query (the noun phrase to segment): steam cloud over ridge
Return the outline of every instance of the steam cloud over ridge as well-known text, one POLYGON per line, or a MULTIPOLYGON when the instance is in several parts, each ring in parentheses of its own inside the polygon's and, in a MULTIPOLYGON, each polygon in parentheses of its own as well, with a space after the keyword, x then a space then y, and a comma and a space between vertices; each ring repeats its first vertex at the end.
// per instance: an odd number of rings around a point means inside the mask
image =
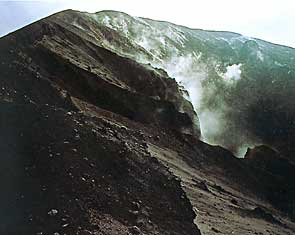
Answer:
POLYGON ((295 56, 295 49, 279 46, 263 41, 228 32, 216 32, 200 30, 195 30, 165 22, 160 22, 142 18, 132 17, 124 13, 109 11, 104 11, 94 14, 86 14, 87 20, 93 22, 93 27, 80 24, 78 19, 72 21, 72 25, 86 31, 100 43, 104 46, 122 55, 135 59, 141 63, 150 64, 154 67, 163 69, 185 89, 184 96, 191 101, 199 117, 203 140, 209 143, 224 146, 242 157, 248 146, 260 144, 278 145, 278 140, 289 141, 289 136, 293 134, 293 130, 290 126, 293 115, 290 111, 294 105, 289 98, 294 96, 295 56), (106 34, 101 28, 108 31, 108 36, 97 36, 106 34))

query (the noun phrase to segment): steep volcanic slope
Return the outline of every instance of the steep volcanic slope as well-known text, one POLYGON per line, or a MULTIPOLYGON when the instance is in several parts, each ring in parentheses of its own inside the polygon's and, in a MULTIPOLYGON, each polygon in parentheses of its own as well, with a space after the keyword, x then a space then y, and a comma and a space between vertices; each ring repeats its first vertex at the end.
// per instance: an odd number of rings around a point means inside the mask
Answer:
POLYGON ((278 148, 284 149, 293 145, 294 129, 294 114, 293 109, 294 103, 295 49, 272 44, 258 39, 248 38, 236 33, 195 30, 165 22, 160 22, 142 18, 133 17, 123 13, 111 11, 103 11, 95 14, 71 12, 56 15, 54 21, 72 26, 71 30, 81 34, 89 40, 122 55, 129 57, 141 62, 150 63, 154 66, 165 69, 171 77, 173 77, 188 90, 190 97, 200 117, 203 137, 206 141, 224 146, 240 155, 244 154, 248 146, 259 144, 268 144, 278 148))
POLYGON ((131 60, 117 56, 117 55, 86 40, 82 37, 65 27, 49 18, 46 23, 40 22, 33 25, 25 29, 20 32, 3 39, 3 47, 10 47, 8 55, 13 61, 16 55, 21 59, 24 64, 20 66, 28 67, 30 71, 37 73, 37 79, 39 73, 46 72, 47 78, 54 81, 60 88, 70 92, 74 96, 82 98, 91 103, 116 112, 134 120, 148 123, 157 121, 160 125, 165 123, 192 134, 199 135, 198 118, 192 107, 191 103, 184 99, 175 81, 168 78, 167 74, 162 70, 158 70, 146 65, 141 65, 131 60), (144 107, 141 103, 145 103, 144 107))
POLYGON ((79 234, 198 234, 197 229, 192 222, 194 215, 189 202, 175 177, 165 168, 154 159, 149 157, 140 138, 136 131, 126 130, 120 126, 102 119, 87 118, 83 115, 75 112, 71 114, 55 107, 29 104, 1 103, 1 111, 6 112, 1 115, 1 169, 1 224, 0 228, 1 234, 79 234))
POLYGON ((175 81, 167 78, 165 73, 118 56, 102 48, 95 46, 47 19, 0 39, 1 103, 1 123, 0 140, 1 162, 0 233, 7 234, 200 234, 193 222, 195 216, 190 203, 176 178, 160 163, 149 155, 138 125, 143 123, 151 128, 169 128, 172 132, 198 135, 197 118, 189 102, 183 99, 175 81))
MULTIPOLYGON (((117 32, 102 26, 101 33, 94 37, 84 31, 85 27, 98 27, 96 21, 91 21, 87 14, 71 11, 66 11, 45 19, 0 39, 0 90, 1 109, 0 118, 1 184, 3 192, 0 197, 1 219, 0 231, 4 234, 144 234, 200 234, 198 226, 203 234, 265 234, 294 234, 295 226, 291 223, 294 186, 280 174, 275 174, 272 166, 262 169, 255 167, 256 161, 237 159, 228 151, 220 147, 213 147, 198 140, 200 133, 198 119, 191 104, 183 98, 184 90, 162 70, 136 62, 111 51, 102 42, 109 38, 113 46, 120 48, 123 42, 117 32), (83 28, 79 27, 84 22, 83 28)), ((250 159, 257 159, 254 151, 250 159)), ((291 163, 285 169, 294 169, 291 163)))

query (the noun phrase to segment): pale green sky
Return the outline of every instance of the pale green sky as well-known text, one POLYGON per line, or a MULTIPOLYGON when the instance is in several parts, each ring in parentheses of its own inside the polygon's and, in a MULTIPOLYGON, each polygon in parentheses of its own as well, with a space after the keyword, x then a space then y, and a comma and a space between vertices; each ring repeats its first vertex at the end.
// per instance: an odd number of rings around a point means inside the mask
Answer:
POLYGON ((276 43, 295 47, 295 29, 294 25, 295 19, 295 0, 199 0, 184 0, 178 1, 174 0, 170 1, 166 0, 97 0, 68 0, 20 1, 0 1, 0 35, 3 35, 36 20, 61 10, 70 8, 83 11, 94 12, 102 10, 114 10, 123 11, 132 15, 146 17, 159 20, 164 20, 194 28, 230 31, 240 33, 247 36, 260 38, 266 40, 276 43))

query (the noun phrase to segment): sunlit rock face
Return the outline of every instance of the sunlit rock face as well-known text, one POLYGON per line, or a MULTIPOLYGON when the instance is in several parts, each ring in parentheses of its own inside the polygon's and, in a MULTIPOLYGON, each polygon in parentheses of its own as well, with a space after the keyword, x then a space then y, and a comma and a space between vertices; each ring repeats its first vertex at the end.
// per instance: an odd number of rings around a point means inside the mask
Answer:
POLYGON ((155 67, 165 69, 169 76, 174 78, 187 91, 182 93, 185 98, 191 101, 200 118, 202 137, 207 142, 224 146, 238 154, 243 155, 247 147, 264 143, 276 145, 283 140, 289 142, 294 132, 293 123, 294 118, 293 107, 294 103, 295 49, 273 44, 257 39, 246 37, 237 33, 199 30, 192 29, 165 22, 161 22, 143 18, 133 17, 123 13, 112 11, 104 11, 93 14, 85 13, 60 14, 56 17, 72 25, 72 30, 77 32, 82 30, 91 42, 105 47, 119 54, 136 60, 142 63, 148 63, 155 67))

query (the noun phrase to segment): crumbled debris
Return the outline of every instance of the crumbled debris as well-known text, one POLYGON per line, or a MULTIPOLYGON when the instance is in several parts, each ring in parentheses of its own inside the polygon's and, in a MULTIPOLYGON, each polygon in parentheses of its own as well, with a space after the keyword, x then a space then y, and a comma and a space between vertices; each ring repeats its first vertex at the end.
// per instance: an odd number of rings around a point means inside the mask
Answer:
POLYGON ((213 227, 212 226, 211 230, 216 233, 220 233, 221 232, 217 229, 213 227))
POLYGON ((58 210, 54 209, 51 209, 48 213, 48 215, 53 216, 57 215, 58 214, 58 210))
POLYGON ((267 221, 272 223, 281 224, 281 222, 275 218, 272 214, 266 211, 262 208, 261 207, 257 207, 255 208, 254 208, 251 214, 255 217, 258 218, 263 219, 267 221))
POLYGON ((232 200, 231 198, 231 203, 235 205, 239 205, 238 204, 237 200, 233 198, 232 200))
POLYGON ((137 234, 141 234, 141 230, 136 226, 133 226, 129 228, 129 230, 132 234, 136 235, 137 234))

